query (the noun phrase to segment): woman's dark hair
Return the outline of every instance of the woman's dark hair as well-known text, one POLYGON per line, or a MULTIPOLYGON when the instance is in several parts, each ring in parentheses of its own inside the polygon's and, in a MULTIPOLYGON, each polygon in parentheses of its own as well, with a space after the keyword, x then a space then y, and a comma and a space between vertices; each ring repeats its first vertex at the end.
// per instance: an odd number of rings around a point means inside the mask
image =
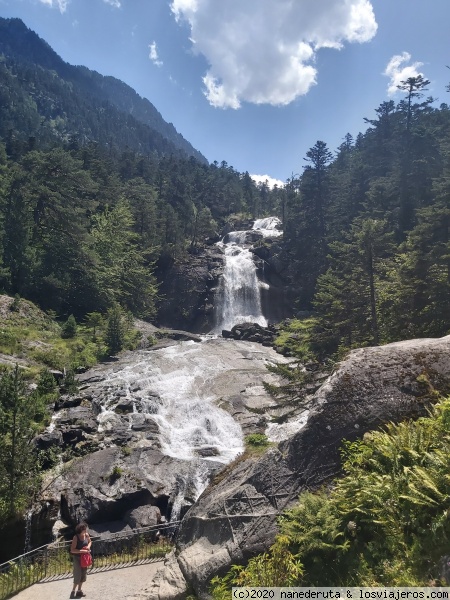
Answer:
POLYGON ((87 525, 85 522, 80 522, 75 528, 75 530, 76 534, 80 534, 82 531, 86 530, 88 526, 87 525))

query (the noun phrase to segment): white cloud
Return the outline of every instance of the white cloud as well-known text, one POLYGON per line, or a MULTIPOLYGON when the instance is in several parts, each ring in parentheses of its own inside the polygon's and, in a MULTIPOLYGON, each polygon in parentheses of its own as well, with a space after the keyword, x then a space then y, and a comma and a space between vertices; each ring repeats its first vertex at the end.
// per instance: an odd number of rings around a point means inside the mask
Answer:
POLYGON ((120 0, 102 0, 106 3, 116 8, 120 8, 121 7, 121 3, 120 0))
POLYGON ((279 187, 284 187, 284 182, 280 180, 273 178, 268 175, 264 175, 250 174, 250 176, 257 184, 260 183, 267 183, 268 186, 271 190, 276 185, 279 187))
POLYGON ((159 58, 156 42, 154 40, 149 46, 149 56, 150 60, 157 66, 160 67, 164 64, 163 63, 159 58))
POLYGON ((411 56, 408 52, 404 52, 400 55, 394 55, 390 60, 383 74, 391 78, 387 89, 389 95, 393 95, 399 91, 397 86, 403 81, 405 81, 411 77, 416 77, 424 74, 418 70, 423 66, 423 62, 415 62, 411 64, 406 64, 411 61, 411 56))
POLYGON ((69 3, 69 0, 40 0, 41 2, 42 3, 52 8, 58 8, 62 14, 65 12, 69 3))
POLYGON ((317 50, 326 47, 339 49, 347 42, 367 42, 375 35, 377 28, 372 6, 369 0, 237 0, 172 0, 171 8, 178 22, 184 19, 190 25, 193 47, 196 52, 204 55, 210 66, 203 79, 206 97, 213 106, 238 109, 243 101, 259 104, 287 105, 298 97, 307 93, 317 81, 317 71, 314 62, 317 50))

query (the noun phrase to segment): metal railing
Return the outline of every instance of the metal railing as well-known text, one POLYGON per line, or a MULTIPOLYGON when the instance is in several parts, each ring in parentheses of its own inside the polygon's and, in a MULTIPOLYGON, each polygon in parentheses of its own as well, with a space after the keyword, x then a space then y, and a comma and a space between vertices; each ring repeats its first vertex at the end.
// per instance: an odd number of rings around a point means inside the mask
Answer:
MULTIPOLYGON (((92 549, 93 563, 88 572, 95 572, 161 560, 173 548, 180 521, 134 530, 130 532, 113 534, 97 537, 92 537, 92 549)), ((70 552, 71 542, 55 542, 35 549, 0 565, 0 600, 4 600, 35 583, 71 577, 72 573, 72 556, 70 552)))

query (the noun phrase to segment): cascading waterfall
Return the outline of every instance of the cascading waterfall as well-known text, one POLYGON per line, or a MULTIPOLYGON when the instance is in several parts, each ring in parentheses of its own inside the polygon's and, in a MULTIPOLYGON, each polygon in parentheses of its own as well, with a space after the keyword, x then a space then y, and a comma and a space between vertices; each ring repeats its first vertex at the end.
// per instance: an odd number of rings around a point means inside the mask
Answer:
POLYGON ((226 329, 231 329, 235 324, 243 322, 254 322, 266 327, 267 322, 262 313, 259 282, 256 272, 256 266, 249 248, 244 246, 246 232, 231 232, 225 237, 226 241, 218 242, 223 246, 225 260, 223 273, 216 306, 216 314, 217 332, 226 329))
POLYGON ((276 217, 265 217, 267 218, 258 219, 254 221, 253 229, 262 233, 263 237, 277 237, 282 236, 283 232, 276 228, 281 225, 281 221, 276 217))
POLYGON ((111 373, 105 383, 105 393, 102 400, 102 412, 98 415, 99 431, 114 430, 117 416, 114 409, 118 401, 117 390, 120 390, 120 399, 127 398, 133 402, 133 412, 129 416, 130 429, 141 417, 149 418, 158 424, 160 445, 163 454, 185 461, 189 461, 189 474, 178 480, 178 494, 173 503, 171 519, 176 519, 179 515, 185 492, 189 488, 191 496, 198 497, 207 485, 213 462, 227 464, 243 451, 243 440, 241 428, 228 413, 214 404, 217 399, 210 392, 210 380, 230 367, 222 362, 214 353, 209 352, 207 341, 201 343, 189 342, 145 353, 142 360, 111 373))
POLYGON ((144 360, 124 368, 118 372, 112 372, 105 384, 111 392, 103 403, 103 411, 98 418, 102 431, 114 426, 115 414, 113 410, 117 402, 116 390, 121 389, 121 398, 125 397, 133 401, 136 410, 131 415, 130 428, 139 413, 150 416, 158 425, 161 449, 164 454, 178 459, 189 460, 197 458, 202 449, 215 448, 214 460, 225 463, 232 461, 242 449, 242 435, 239 426, 228 413, 218 407, 212 402, 216 399, 208 395, 209 380, 225 367, 206 351, 203 344, 187 342, 182 345, 171 346, 163 349, 151 351, 151 360, 144 360))
POLYGON ((267 326, 267 320, 263 314, 261 306, 261 286, 266 285, 257 278, 257 270, 253 255, 251 251, 252 233, 256 231, 264 237, 277 237, 283 233, 275 228, 281 223, 275 216, 256 220, 251 231, 236 231, 228 233, 218 244, 224 251, 224 270, 216 299, 216 320, 215 332, 219 333, 223 330, 231 330, 234 325, 245 322, 257 323, 262 326, 267 326))

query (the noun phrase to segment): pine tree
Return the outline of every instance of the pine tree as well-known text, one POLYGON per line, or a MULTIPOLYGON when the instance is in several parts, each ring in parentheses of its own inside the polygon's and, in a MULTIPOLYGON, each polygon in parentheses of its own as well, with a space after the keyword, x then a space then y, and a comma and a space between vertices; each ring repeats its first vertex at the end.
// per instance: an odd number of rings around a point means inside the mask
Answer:
POLYGON ((105 339, 109 355, 114 356, 124 348, 125 338, 125 325, 123 312, 120 305, 116 304, 108 310, 106 334, 105 339))
POLYGON ((73 338, 76 336, 77 332, 77 323, 75 318, 73 314, 71 314, 68 318, 66 322, 63 324, 61 333, 62 337, 67 338, 73 338))
POLYGON ((12 372, 4 374, 0 380, 0 513, 3 509, 3 518, 17 514, 27 505, 36 489, 37 479, 37 457, 34 447, 31 442, 38 429, 37 416, 43 417, 45 412, 40 404, 39 396, 35 394, 26 394, 24 379, 17 364, 12 372))

